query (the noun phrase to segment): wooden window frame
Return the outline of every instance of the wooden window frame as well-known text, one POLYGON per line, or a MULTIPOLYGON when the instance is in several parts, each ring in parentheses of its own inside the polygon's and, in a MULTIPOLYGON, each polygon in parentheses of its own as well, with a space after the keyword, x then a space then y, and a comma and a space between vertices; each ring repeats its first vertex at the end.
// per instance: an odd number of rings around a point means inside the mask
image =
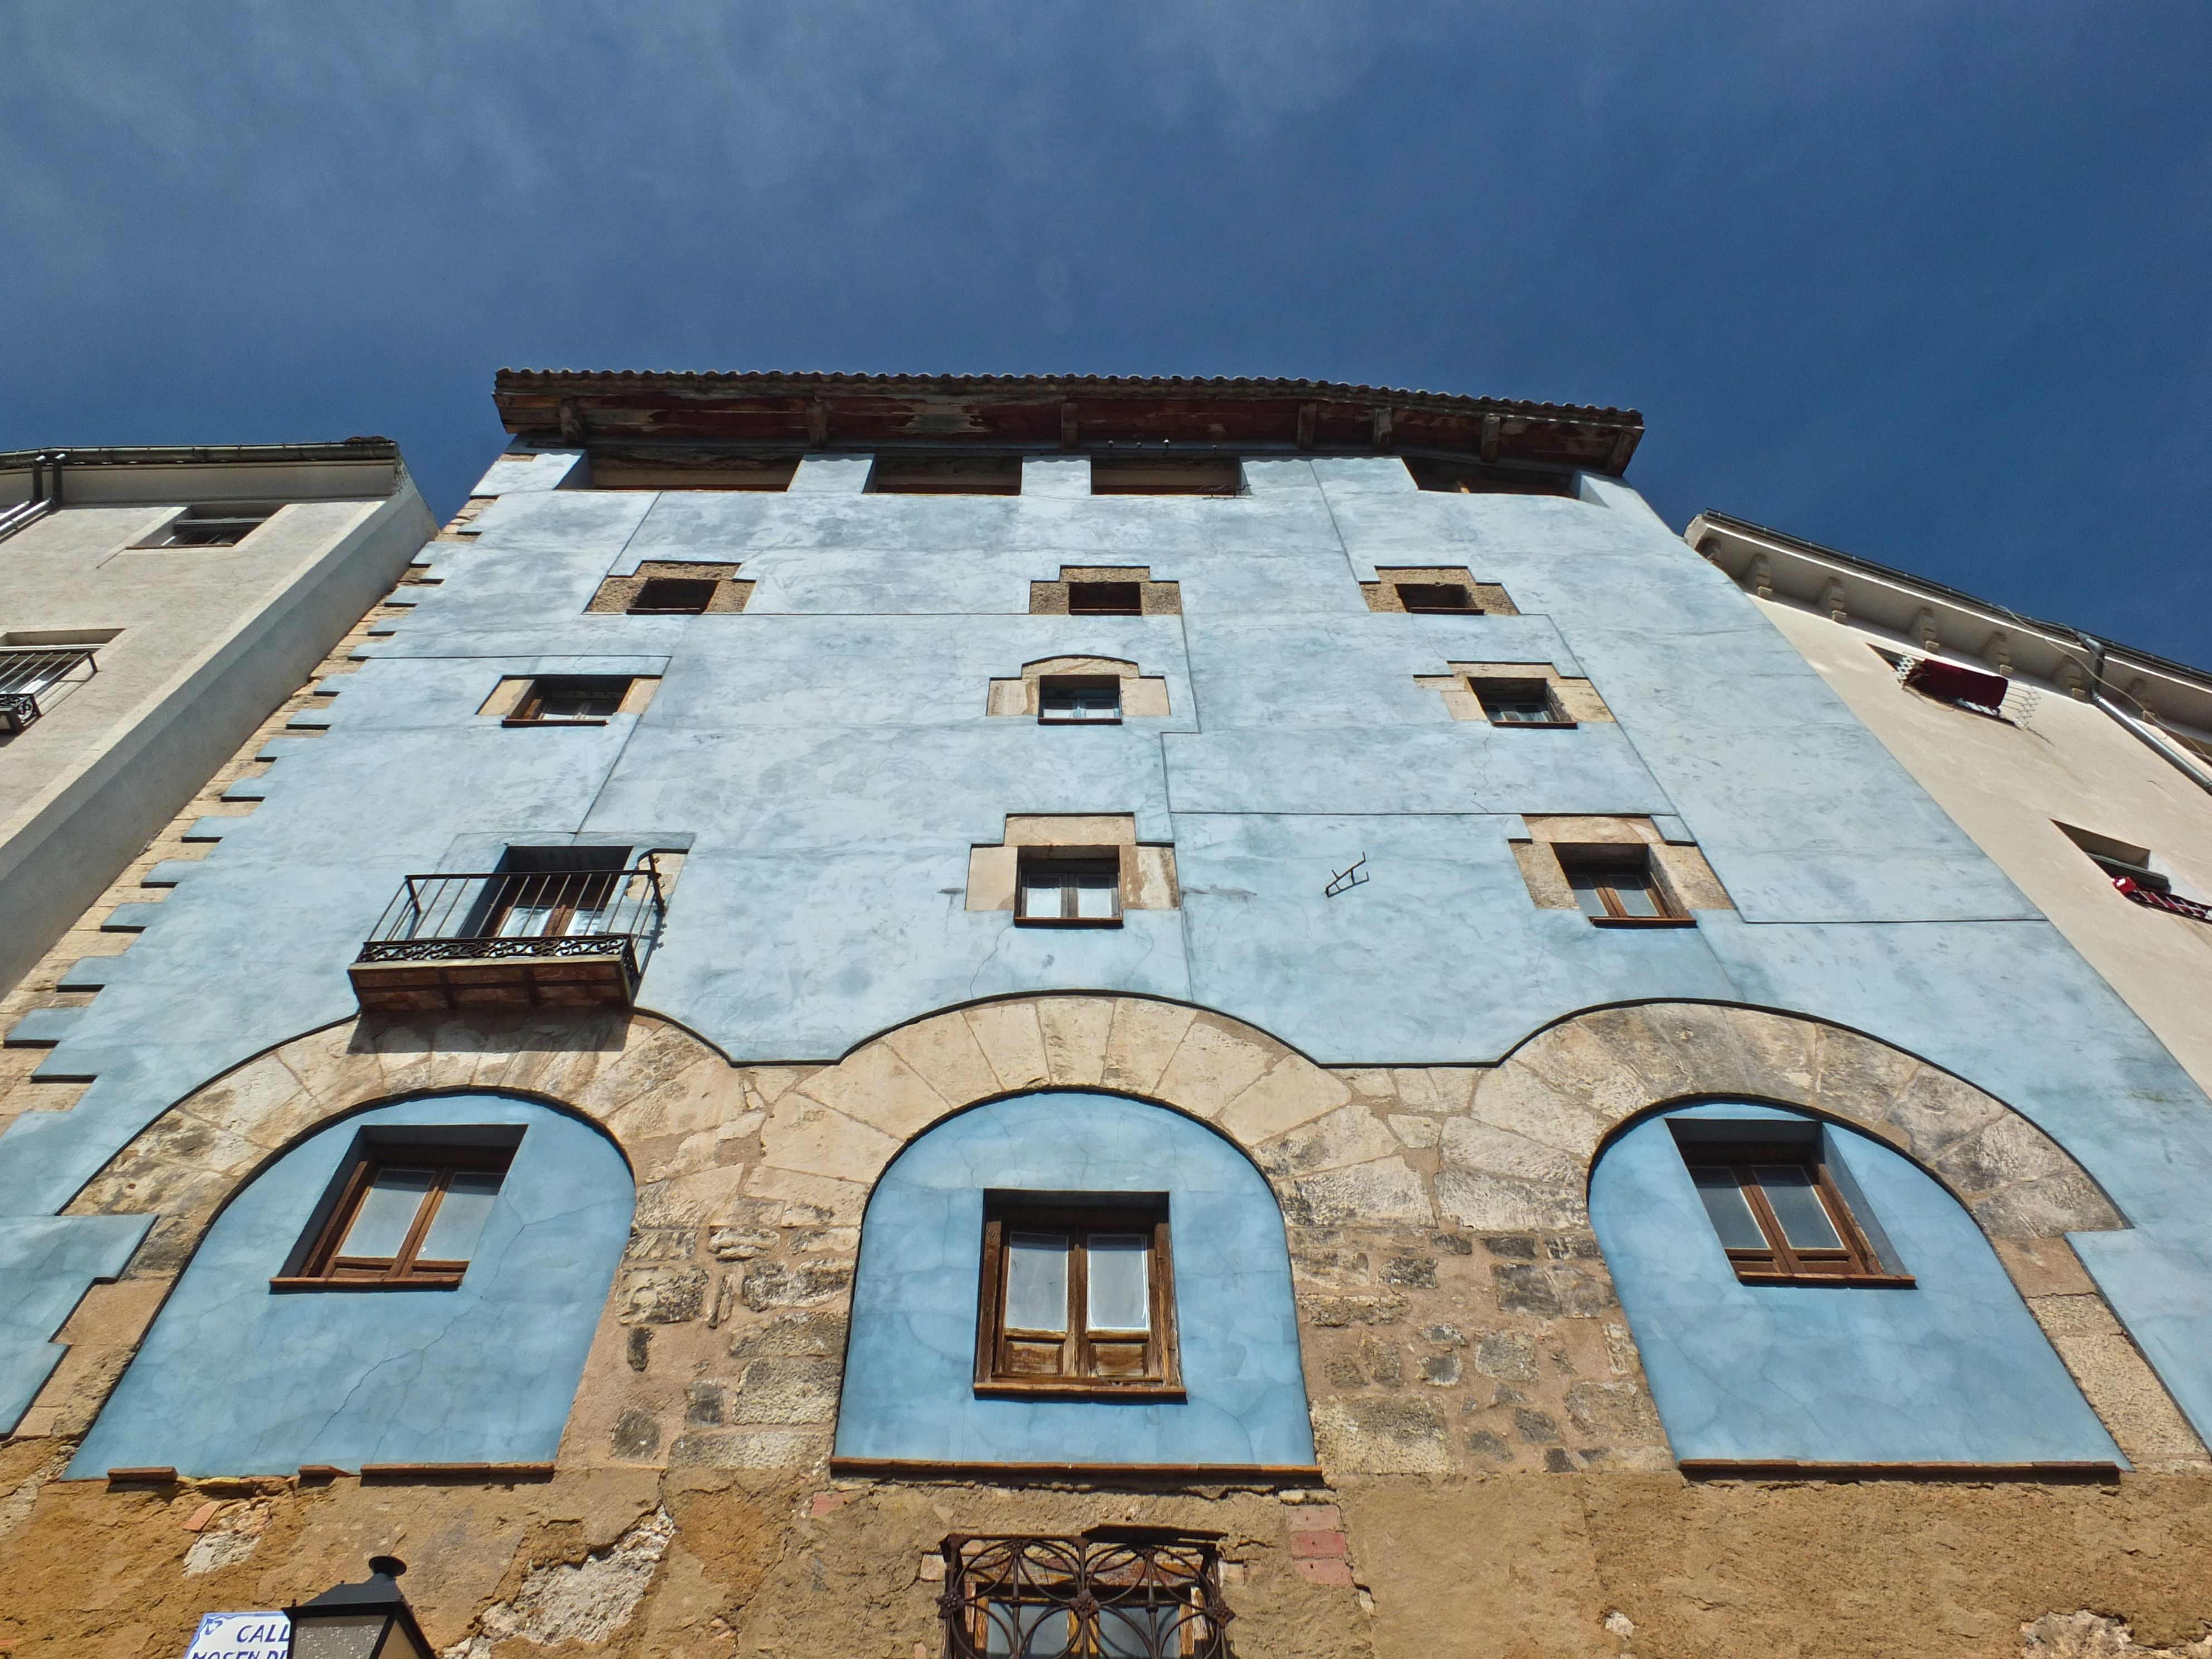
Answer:
POLYGON ((989 1193, 985 1199, 974 1392, 980 1397, 1182 1400, 1186 1395, 1181 1375, 1167 1194, 1070 1194, 989 1193), (1148 1233, 1151 1237, 1146 1375, 1119 1379, 1091 1375, 1094 1336, 1085 1322, 1089 1252, 1081 1237, 1089 1232, 1148 1233), (1005 1243, 1009 1231, 1030 1230, 1066 1234, 1070 1241, 1066 1329, 1061 1333, 1011 1333, 1004 1325, 1006 1282, 1011 1261, 1005 1243), (1006 1361, 1006 1345, 1025 1334, 1032 1340, 1063 1340, 1074 1367, 1073 1374, 1049 1376, 1013 1372, 1006 1361))
MULTIPOLYGON (((612 716, 545 716, 541 710, 549 697, 557 694, 556 689, 592 684, 609 688, 617 714, 636 681, 634 676, 569 676, 550 675, 534 678, 514 713, 502 719, 502 726, 605 726, 612 716)), ((571 690, 567 695, 582 695, 571 690)))
POLYGON ((1576 906, 1593 926, 1620 927, 1677 927, 1695 926, 1694 918, 1683 913, 1660 881, 1648 846, 1638 844, 1632 847, 1553 848, 1554 855, 1572 893, 1576 875, 1615 872, 1634 879, 1610 884, 1601 880, 1595 890, 1607 911, 1602 916, 1583 910, 1577 896, 1576 906), (1649 916, 1634 915, 1619 902, 1618 887, 1636 884, 1648 896, 1659 914, 1649 916))
POLYGON ((1116 676, 1054 675, 1041 677, 1038 682, 1038 724, 1052 726, 1118 726, 1123 723, 1121 680, 1116 676), (1073 717, 1051 713, 1047 707, 1047 699, 1056 691, 1078 692, 1110 688, 1114 696, 1115 713, 1111 717, 1073 717))
POLYGON ((1123 927, 1125 908, 1120 887, 1121 874, 1120 848, 1024 847, 1018 857, 1014 915, 1016 925, 1025 927, 1092 928, 1123 927), (1048 869, 1065 870, 1073 866, 1095 866, 1089 872, 1095 874, 1110 865, 1115 878, 1113 915, 1104 917, 1087 917, 1066 914, 1067 895, 1077 890, 1063 886, 1063 912, 1059 917, 1029 915, 1025 898, 1033 873, 1048 869))
POLYGON ((1468 678, 1467 685, 1483 709, 1488 725, 1511 729, 1573 729, 1578 723, 1563 714, 1556 688, 1550 681, 1536 677, 1517 678, 1492 676, 1468 678), (1528 699, 1533 692, 1540 697, 1549 712, 1549 718, 1539 720, 1501 719, 1492 707, 1492 700, 1528 699))
POLYGON ((1418 583, 1394 580, 1392 585, 1402 611, 1407 614, 1474 616, 1484 614, 1477 595, 1472 587, 1460 582, 1426 582, 1418 583), (1458 605, 1414 604, 1409 596, 1415 593, 1433 594, 1454 591, 1462 595, 1464 602, 1458 605))
POLYGON ((309 1290, 359 1291, 458 1288, 471 1262, 422 1260, 418 1255, 456 1172, 495 1170, 504 1177, 512 1166, 516 1147, 377 1141, 357 1147, 329 1212, 294 1271, 271 1279, 272 1288, 286 1291, 309 1290), (430 1169, 434 1176, 397 1254, 388 1260, 343 1257, 337 1254, 380 1170, 392 1167, 430 1169))
POLYGON ((690 576, 653 576, 642 579, 624 614, 656 616, 702 615, 708 613, 722 583, 720 578, 690 576), (658 587, 665 589, 678 586, 707 590, 696 605, 650 605, 645 600, 658 587))
POLYGON ((1699 1141, 1677 1143, 1686 1168, 1727 1168, 1736 1176, 1739 1190, 1769 1246, 1764 1250, 1723 1247, 1741 1284, 1821 1286, 1911 1287, 1917 1283, 1911 1275, 1891 1271, 1882 1261, 1831 1174, 1820 1146, 1809 1142, 1699 1141), (1843 1245, 1838 1250, 1808 1251, 1791 1246, 1771 1201, 1751 1170, 1759 1166, 1790 1165, 1811 1172, 1814 1188, 1843 1245))
POLYGON ((619 867, 499 872, 502 885, 491 902, 483 921, 482 938, 504 938, 503 923, 519 905, 539 896, 550 886, 557 890, 558 899, 550 908, 548 925, 532 934, 510 936, 553 939, 592 935, 572 935, 570 929, 578 914, 603 915, 617 898, 617 890, 633 872, 619 867))
POLYGON ((864 493, 928 495, 1019 495, 1022 492, 1024 465, 1021 455, 906 455, 878 453, 872 461, 864 493))

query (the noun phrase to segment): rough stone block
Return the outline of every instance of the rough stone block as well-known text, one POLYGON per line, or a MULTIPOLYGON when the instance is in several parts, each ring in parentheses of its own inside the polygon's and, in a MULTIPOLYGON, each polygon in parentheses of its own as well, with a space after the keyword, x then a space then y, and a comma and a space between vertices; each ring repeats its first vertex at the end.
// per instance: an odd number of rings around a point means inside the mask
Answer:
POLYGON ((1157 1093, 1156 1086, 1196 1014, 1189 1006, 1124 997, 1115 1000, 1113 1024, 1109 1032, 1103 1080, 1105 1086, 1149 1097, 1157 1093))
POLYGON ((730 1407, 730 1421, 741 1425, 797 1425, 829 1423, 835 1420, 842 1367, 833 1360, 797 1358, 761 1358, 749 1362, 734 1393, 730 1407))
POLYGON ((941 1101, 950 1109, 988 1097, 1000 1091, 1000 1082, 968 1019, 955 1012, 921 1020, 889 1033, 882 1039, 941 1101))
POLYGON ((1291 1182, 1282 1199, 1285 1217, 1309 1224, 1357 1221, 1381 1224, 1427 1224, 1434 1220, 1434 1209, 1421 1179, 1399 1158, 1395 1157, 1322 1173, 1291 1182))
POLYGON ((1338 1397, 1316 1401, 1313 1411, 1316 1442, 1322 1463, 1332 1470, 1380 1474, 1445 1473, 1451 1467, 1443 1413, 1433 1401, 1425 1398, 1338 1397))
POLYGON ((982 1005, 963 1011, 982 1054, 997 1079, 999 1091, 1006 1091, 1046 1087, 1051 1080, 1043 1039, 1034 1005, 1026 1000, 1010 1002, 982 1005))
POLYGON ((1103 1081, 1108 1046, 1115 1006, 1109 998, 1045 998, 1036 1005, 1052 1081, 1060 1085, 1097 1085, 1103 1081))
MULTIPOLYGON (((878 1128, 830 1108, 801 1091, 794 1091, 776 1105, 762 1128, 766 1165, 866 1185, 872 1182, 899 1149, 900 1141, 878 1128)), ((749 1180, 745 1190, 757 1195, 764 1193, 757 1178, 749 1180)), ((923 1086, 915 1079, 916 1091, 923 1086)))
POLYGON ((1262 1145, 1253 1154, 1261 1169, 1279 1180, 1392 1158, 1400 1152, 1402 1143, 1362 1103, 1352 1103, 1262 1145))
MULTIPOLYGON (((847 1119, 865 1125, 896 1143, 904 1141, 951 1110, 951 1107, 888 1043, 867 1043, 839 1065, 813 1075, 798 1087, 797 1094, 830 1107, 847 1119)), ((789 1108, 788 1098, 772 1112, 763 1131, 772 1149, 778 1145, 776 1135, 789 1108)), ((859 1169, 856 1178, 869 1179, 891 1153, 885 1152, 871 1168, 859 1169)), ((803 1164, 830 1173, 854 1173, 848 1170, 803 1164)))
POLYGON ((1152 1090, 1161 1098, 1199 1116, 1212 1119, 1266 1072, 1282 1052, 1274 1044, 1252 1039, 1243 1029, 1203 1014, 1191 1021, 1152 1090))
POLYGON ((1247 1147, 1256 1146, 1338 1109, 1352 1097, 1344 1080, 1294 1054, 1286 1054, 1255 1081, 1227 1103, 1217 1120, 1220 1128, 1247 1147))

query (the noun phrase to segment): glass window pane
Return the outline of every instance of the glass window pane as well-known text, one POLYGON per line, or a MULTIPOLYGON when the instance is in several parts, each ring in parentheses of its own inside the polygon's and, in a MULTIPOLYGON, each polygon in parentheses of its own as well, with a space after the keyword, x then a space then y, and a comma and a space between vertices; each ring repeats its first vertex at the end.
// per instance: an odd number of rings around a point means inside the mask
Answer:
POLYGON ((1057 876, 1037 872, 1024 878, 1022 888, 1022 914, 1024 917, 1054 919, 1062 916, 1061 888, 1057 876))
POLYGON ((1175 1628, 1179 1609, 1172 1606, 1102 1607, 1098 1618, 1099 1653, 1106 1659, 1170 1659, 1182 1652, 1181 1632, 1175 1628))
POLYGON ((1077 916, 1084 918, 1104 919, 1118 915, 1118 876, 1111 872, 1084 875, 1076 878, 1077 916))
POLYGON ((1088 1327, 1101 1331, 1149 1331, 1149 1237, 1143 1234, 1094 1234, 1088 1235, 1088 1327))
POLYGON ((1656 917, 1662 914, 1653 895, 1637 876, 1625 872, 1616 875, 1611 883, 1616 901, 1622 913, 1634 917, 1656 917))
POLYGON ((1812 1170, 1802 1165, 1755 1165, 1751 1174, 1763 1188, 1790 1244, 1796 1249, 1839 1250, 1843 1243, 1816 1190, 1812 1170))
POLYGON ((463 1170, 453 1173, 417 1255, 420 1259, 445 1261, 469 1260, 503 1180, 500 1171, 463 1170))
POLYGON ((1731 1249, 1765 1249, 1771 1247, 1741 1191, 1735 1170, 1726 1166, 1691 1166, 1690 1172, 1709 1217, 1724 1248, 1731 1249))
POLYGON ((1569 872, 1569 880, 1579 906, 1585 914, 1594 916, 1603 916, 1612 914, 1607 908, 1601 893, 1601 879, 1597 872, 1586 870, 1573 870, 1569 872))
POLYGON ((1066 1609, 1043 1604, 995 1601, 986 1604, 985 1653, 993 1659, 1057 1659, 1071 1652, 1072 1621, 1066 1609))
POLYGON ((378 1170, 338 1251, 340 1256, 389 1261, 398 1254, 433 1182, 434 1172, 429 1169, 386 1168, 378 1170))
POLYGON ((1045 1332, 1063 1332, 1066 1328, 1070 1242, 1066 1235, 1018 1231, 1009 1236, 1005 1323, 1007 1328, 1045 1332))

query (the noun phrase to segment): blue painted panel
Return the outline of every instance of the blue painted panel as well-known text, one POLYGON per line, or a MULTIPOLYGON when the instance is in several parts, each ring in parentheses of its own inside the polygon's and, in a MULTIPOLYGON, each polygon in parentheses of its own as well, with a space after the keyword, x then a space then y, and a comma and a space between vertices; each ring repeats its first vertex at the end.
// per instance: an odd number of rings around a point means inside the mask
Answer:
POLYGON ((864 1224, 836 1449, 843 1457, 944 1462, 1308 1464, 1313 1458, 1284 1227, 1270 1188, 1242 1152, 1204 1127, 1161 1108, 1115 1096, 1057 1092, 1023 1096, 974 1109, 931 1130, 908 1146, 878 1180, 864 1224), (973 1389, 984 1189, 1167 1192, 1187 1401, 1129 1403, 977 1400, 973 1389))
POLYGON ((10 1432, 66 1351, 66 1345, 47 1341, 95 1280, 118 1276, 153 1221, 150 1216, 0 1218, 0 1435, 10 1432))
MULTIPOLYGON (((2125 1461, 2082 1397, 1972 1218, 1932 1179, 1896 1152, 1856 1132, 1830 1127, 1832 1153, 1840 1157, 1916 1285, 1910 1289, 1746 1285, 1737 1281, 1663 1116, 1652 1116, 1606 1149, 1592 1177, 1590 1213, 1676 1457, 1836 1462, 2125 1461)), ((1697 1115, 1795 1116, 1770 1108, 1706 1108, 1697 1115)))
POLYGON ((245 1188, 216 1221, 73 1462, 72 1472, 96 1476, 112 1467, 173 1466, 189 1477, 291 1473, 303 1463, 550 1462, 554 1456, 629 1226, 634 1187, 621 1154, 596 1128, 540 1105, 495 1094, 426 1097, 342 1121, 307 1140, 245 1188), (461 1286, 453 1291, 274 1292, 269 1288, 362 1125, 525 1124, 525 1134, 461 1286))

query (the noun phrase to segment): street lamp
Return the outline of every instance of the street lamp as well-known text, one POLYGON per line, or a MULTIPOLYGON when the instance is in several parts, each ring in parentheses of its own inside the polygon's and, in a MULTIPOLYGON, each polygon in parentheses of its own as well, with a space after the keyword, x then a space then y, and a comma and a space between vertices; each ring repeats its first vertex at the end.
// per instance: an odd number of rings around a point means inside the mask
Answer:
POLYGON ((395 1580, 406 1571, 404 1562, 387 1555, 369 1559, 370 1577, 363 1583, 337 1585, 306 1603, 286 1609, 291 1627, 290 1659, 432 1659, 432 1650, 395 1580))

